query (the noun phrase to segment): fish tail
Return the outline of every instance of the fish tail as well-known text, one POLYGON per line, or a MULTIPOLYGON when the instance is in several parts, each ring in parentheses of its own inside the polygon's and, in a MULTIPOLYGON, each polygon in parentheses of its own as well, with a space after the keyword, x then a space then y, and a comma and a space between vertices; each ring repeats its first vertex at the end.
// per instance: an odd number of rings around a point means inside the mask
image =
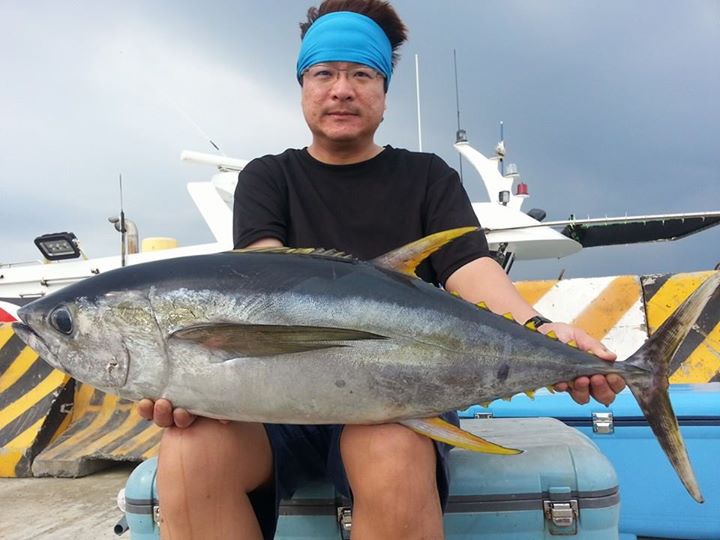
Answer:
POLYGON ((671 405, 668 391, 669 383, 669 368, 674 355, 720 283, 720 272, 717 272, 704 282, 661 326, 636 353, 623 363, 634 368, 623 374, 628 386, 637 400, 651 428, 686 489, 697 502, 704 502, 681 435, 677 419, 671 405))

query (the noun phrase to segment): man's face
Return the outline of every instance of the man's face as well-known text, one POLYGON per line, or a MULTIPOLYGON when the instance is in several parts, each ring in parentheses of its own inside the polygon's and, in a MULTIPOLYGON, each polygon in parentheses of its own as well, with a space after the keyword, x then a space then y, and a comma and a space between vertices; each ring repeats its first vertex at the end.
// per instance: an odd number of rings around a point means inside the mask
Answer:
POLYGON ((344 62, 325 62, 311 67, 303 75, 302 98, 303 113, 315 140, 324 139, 334 142, 350 142, 367 138, 371 141, 383 117, 385 106, 384 77, 372 68, 359 64, 344 62))

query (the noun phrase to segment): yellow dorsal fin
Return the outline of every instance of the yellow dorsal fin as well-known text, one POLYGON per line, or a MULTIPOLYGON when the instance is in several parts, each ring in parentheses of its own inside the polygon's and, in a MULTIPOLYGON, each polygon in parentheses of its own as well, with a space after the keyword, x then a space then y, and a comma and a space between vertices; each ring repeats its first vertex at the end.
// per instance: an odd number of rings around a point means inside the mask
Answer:
POLYGON ((558 337, 556 333, 552 330, 545 334, 546 338, 547 337, 554 340, 558 340, 558 337))
POLYGON ((488 310, 489 309, 487 305, 484 301, 481 301, 476 304, 477 307, 484 310, 488 310))
POLYGON ((504 318, 514 322, 515 320, 512 314, 512 313, 509 312, 502 315, 504 318))
POLYGON ((536 399, 535 398, 535 391, 525 391, 525 395, 526 395, 532 400, 536 399))
POLYGON ((429 235, 411 243, 391 251, 370 261, 377 266, 405 274, 412 277, 416 277, 415 270, 420 263, 433 253, 455 239, 471 232, 479 230, 477 227, 464 227, 444 231, 429 235))

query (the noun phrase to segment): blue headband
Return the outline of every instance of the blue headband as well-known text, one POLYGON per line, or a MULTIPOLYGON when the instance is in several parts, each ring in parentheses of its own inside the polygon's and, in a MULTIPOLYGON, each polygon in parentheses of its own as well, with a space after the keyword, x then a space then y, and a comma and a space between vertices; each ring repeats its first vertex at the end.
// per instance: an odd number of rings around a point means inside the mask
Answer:
POLYGON ((392 73, 392 48, 388 37, 379 25, 369 17, 353 12, 342 11, 326 14, 314 21, 304 36, 296 65, 298 82, 301 81, 304 71, 315 64, 334 61, 358 63, 374 68, 385 76, 385 88, 387 89, 392 73))

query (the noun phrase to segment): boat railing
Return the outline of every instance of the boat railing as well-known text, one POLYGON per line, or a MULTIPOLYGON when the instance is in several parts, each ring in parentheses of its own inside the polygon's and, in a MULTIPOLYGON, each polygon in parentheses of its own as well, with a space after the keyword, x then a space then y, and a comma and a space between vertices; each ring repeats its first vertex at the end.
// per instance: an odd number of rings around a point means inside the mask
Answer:
POLYGON ((29 261, 25 261, 6 263, 0 262, 0 269, 8 268, 12 268, 24 266, 31 266, 36 265, 43 264, 43 262, 39 260, 31 260, 29 261))

